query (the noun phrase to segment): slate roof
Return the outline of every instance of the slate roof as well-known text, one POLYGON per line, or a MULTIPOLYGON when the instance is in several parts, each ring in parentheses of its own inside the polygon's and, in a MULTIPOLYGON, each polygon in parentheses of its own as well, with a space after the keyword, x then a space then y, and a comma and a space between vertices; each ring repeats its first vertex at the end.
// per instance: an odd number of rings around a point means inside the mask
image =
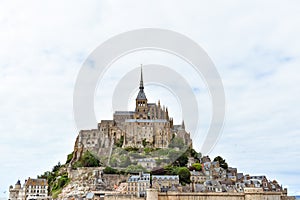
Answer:
POLYGON ((132 111, 115 111, 115 113, 113 114, 118 115, 132 115, 136 112, 132 111))
POLYGON ((154 119, 150 120, 146 119, 126 119, 125 122, 159 122, 164 123, 169 122, 165 119, 154 119))
POLYGON ((146 100, 147 99, 145 93, 143 89, 140 89, 140 90, 138 94, 136 99, 139 100, 144 100, 145 99, 146 100))
POLYGON ((30 186, 28 185, 33 186, 37 186, 35 185, 42 186, 47 186, 48 184, 46 179, 33 179, 29 178, 26 182, 26 186, 30 186))
POLYGON ((161 180, 166 179, 168 180, 173 179, 171 180, 179 179, 179 176, 177 175, 153 175, 152 178, 152 180, 157 179, 163 179, 161 180))

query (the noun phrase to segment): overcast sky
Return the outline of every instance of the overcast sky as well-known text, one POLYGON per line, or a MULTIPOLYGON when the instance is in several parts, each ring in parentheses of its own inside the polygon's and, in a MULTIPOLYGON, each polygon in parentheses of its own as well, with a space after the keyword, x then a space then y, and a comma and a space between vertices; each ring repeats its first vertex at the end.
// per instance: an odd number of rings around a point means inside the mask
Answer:
MULTIPOLYGON (((121 1, 31 1, 0 1, 0 161, 0 198, 7 198, 9 185, 14 185, 19 178, 23 184, 26 177, 33 177, 51 169, 58 161, 65 162, 67 153, 72 152, 77 132, 73 116, 73 91, 77 75, 84 61, 95 48, 111 37, 126 31, 142 28, 158 28, 169 29, 183 34, 195 41, 204 49, 214 62, 224 84, 226 99, 226 121, 221 137, 211 153, 211 157, 218 155, 225 157, 230 166, 237 167, 240 172, 268 176, 270 180, 276 179, 284 186, 288 187, 290 194, 300 194, 300 125, 299 121, 300 117, 300 62, 299 58, 300 46, 300 4, 298 0, 278 1, 178 1, 170 0, 160 1, 156 0, 150 1, 133 0, 121 1)), ((107 84, 116 85, 124 72, 117 73, 118 66, 130 63, 129 71, 137 67, 139 63, 150 64, 154 61, 149 58, 149 54, 141 56, 137 54, 115 63, 103 79, 107 84)), ((171 114, 177 123, 181 121, 180 109, 171 94, 160 87, 150 85, 146 94, 150 102, 157 101, 159 97, 163 104, 167 104, 171 114)), ((201 113, 201 130, 205 131, 209 124, 210 114, 209 96, 204 84, 200 88, 200 92, 195 91, 201 113)), ((97 92, 95 96, 95 110, 98 120, 112 118, 112 110, 104 102, 111 102, 111 96, 106 96, 97 92)), ((163 62, 167 65, 180 65, 180 61, 165 55, 154 55, 155 63, 163 62)), ((100 85, 103 91, 114 91, 113 87, 108 88, 100 85)), ((194 77, 187 70, 185 76, 194 77)), ((191 80, 191 87, 196 87, 191 80)))

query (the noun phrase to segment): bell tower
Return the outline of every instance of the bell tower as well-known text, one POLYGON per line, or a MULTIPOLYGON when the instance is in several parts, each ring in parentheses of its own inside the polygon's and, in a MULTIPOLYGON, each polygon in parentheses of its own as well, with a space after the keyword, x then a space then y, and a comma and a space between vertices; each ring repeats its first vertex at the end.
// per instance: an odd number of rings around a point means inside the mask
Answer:
POLYGON ((148 107, 147 100, 146 96, 144 92, 143 77, 142 68, 142 64, 141 66, 141 72, 140 83, 139 92, 136 99, 135 120, 136 119, 148 119, 148 107))

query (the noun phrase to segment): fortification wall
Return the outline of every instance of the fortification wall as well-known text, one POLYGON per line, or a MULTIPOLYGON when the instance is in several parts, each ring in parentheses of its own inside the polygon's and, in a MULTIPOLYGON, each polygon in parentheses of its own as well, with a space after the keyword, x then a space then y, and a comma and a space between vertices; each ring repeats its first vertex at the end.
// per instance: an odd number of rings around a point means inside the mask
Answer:
POLYGON ((190 199, 197 200, 245 200, 245 197, 243 193, 183 193, 170 192, 166 193, 158 193, 158 200, 192 200, 190 199))
POLYGON ((147 200, 294 200, 294 197, 292 197, 282 196, 282 192, 273 192, 253 191, 255 190, 244 192, 246 193, 183 193, 175 192, 159 193, 156 191, 152 189, 148 190, 147 191, 147 200))
POLYGON ((281 200, 296 200, 296 197, 294 196, 283 196, 282 195, 281 200))
POLYGON ((143 200, 146 198, 139 198, 134 195, 127 195, 123 194, 125 195, 105 195, 104 200, 114 200, 118 199, 123 200, 143 200))

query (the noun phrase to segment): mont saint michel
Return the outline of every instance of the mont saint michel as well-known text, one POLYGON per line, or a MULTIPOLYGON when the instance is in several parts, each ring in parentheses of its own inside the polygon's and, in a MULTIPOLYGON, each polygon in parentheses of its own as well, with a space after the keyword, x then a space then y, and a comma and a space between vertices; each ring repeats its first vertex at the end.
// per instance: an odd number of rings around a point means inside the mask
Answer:
POLYGON ((138 200, 173 200, 178 199, 215 200, 293 200, 294 197, 287 196, 287 190, 276 180, 269 180, 265 174, 257 174, 253 175, 241 172, 236 168, 229 165, 225 159, 220 156, 213 158, 202 154, 194 149, 190 133, 186 129, 184 121, 180 124, 174 124, 173 119, 169 114, 168 107, 161 104, 160 100, 156 103, 148 102, 143 80, 143 72, 141 67, 140 75, 136 77, 139 82, 139 91, 135 101, 135 111, 115 111, 111 120, 101 120, 93 130, 81 130, 76 138, 73 151, 68 156, 64 163, 58 163, 49 171, 35 177, 30 177, 24 181, 17 180, 15 185, 9 187, 9 200, 46 200, 50 199, 95 200, 129 199, 138 200))
POLYGON ((123 148, 159 148, 164 149, 169 147, 171 140, 175 137, 183 142, 184 145, 192 147, 192 141, 189 134, 185 129, 184 121, 179 125, 173 125, 173 118, 169 117, 168 108, 161 105, 159 99, 157 104, 148 102, 144 89, 142 68, 141 70, 140 79, 139 92, 136 98, 136 107, 134 111, 116 111, 113 116, 113 120, 102 120, 98 125, 97 129, 89 130, 81 130, 77 138, 74 151, 75 153, 73 160, 78 160, 84 151, 88 150, 100 156, 112 151, 112 147, 116 144, 123 148))

